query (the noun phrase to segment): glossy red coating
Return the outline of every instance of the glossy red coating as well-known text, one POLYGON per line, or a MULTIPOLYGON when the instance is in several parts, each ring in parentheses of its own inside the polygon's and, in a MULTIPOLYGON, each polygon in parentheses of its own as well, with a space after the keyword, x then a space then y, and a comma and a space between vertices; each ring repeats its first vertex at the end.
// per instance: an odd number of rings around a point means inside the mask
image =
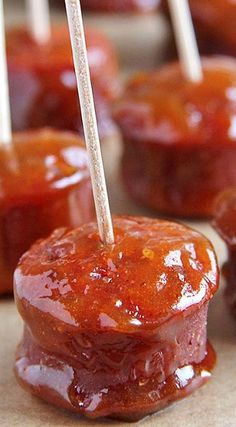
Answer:
POLYGON ((225 294, 228 304, 231 310, 236 318, 236 187, 228 190, 221 194, 218 199, 215 206, 215 212, 214 216, 213 225, 227 245, 228 254, 228 258, 227 262, 223 265, 223 273, 225 277, 227 285, 226 287, 225 294))
POLYGON ((149 12, 157 10, 160 4, 160 0, 102 0, 104 1, 98 0, 81 0, 81 4, 82 8, 89 11, 104 12, 149 12))
POLYGON ((203 67, 204 77, 202 83, 194 84, 184 78, 179 65, 175 63, 165 66, 160 70, 153 72, 136 74, 128 83, 122 98, 117 104, 114 112, 114 116, 123 136, 124 144, 123 167, 124 184, 130 194, 134 199, 143 204, 162 212, 173 215, 196 217, 206 217, 212 215, 214 201, 219 192, 236 183, 236 62, 233 58, 221 57, 213 57, 203 59, 203 67))
POLYGON ((162 408, 172 401, 184 397, 206 381, 214 364, 214 354, 207 346, 206 328, 208 303, 217 289, 218 281, 218 269, 214 251, 209 241, 198 233, 180 224, 144 218, 114 217, 114 227, 116 242, 111 246, 105 246, 100 242, 96 223, 91 223, 71 231, 61 229, 54 232, 48 239, 37 243, 21 259, 14 276, 16 304, 25 324, 25 334, 17 352, 16 375, 21 384, 33 393, 50 402, 91 417, 108 416, 129 419, 136 419, 162 408))
POLYGON ((190 5, 195 27, 197 32, 198 40, 200 44, 200 49, 205 53, 218 53, 236 56, 236 41, 235 37, 236 21, 236 4, 234 0, 190 0, 190 5))
MULTIPOLYGON (((52 36, 49 42, 43 45, 38 45, 22 27, 7 31, 7 47, 10 93, 13 127, 16 131, 34 128, 39 128, 47 126, 66 130, 78 130, 82 134, 82 124, 78 101, 77 89, 72 58, 69 36, 67 27, 61 25, 53 28, 52 36)), ((116 55, 108 39, 98 31, 89 28, 85 31, 88 50, 88 55, 97 113, 100 136, 107 136, 114 132, 114 126, 110 114, 111 103, 120 91, 117 76, 118 68, 116 55)))
POLYGON ((0 268, 1 275, 0 286, 0 294, 12 291, 13 279, 13 272, 20 257, 37 239, 49 235, 56 227, 65 226, 75 226, 92 219, 94 215, 92 194, 88 166, 87 154, 82 140, 72 133, 47 130, 24 133, 15 133, 13 140, 13 148, 11 152, 4 145, 0 146, 0 268))

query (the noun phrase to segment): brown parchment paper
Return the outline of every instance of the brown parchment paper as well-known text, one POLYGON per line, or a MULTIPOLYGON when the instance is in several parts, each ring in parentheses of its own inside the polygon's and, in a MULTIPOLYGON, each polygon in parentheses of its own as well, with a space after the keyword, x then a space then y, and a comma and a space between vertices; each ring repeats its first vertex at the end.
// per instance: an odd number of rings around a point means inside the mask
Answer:
MULTIPOLYGON (((166 409, 160 413, 147 418, 140 422, 133 424, 145 427, 152 427, 156 426, 169 427, 236 427, 236 322, 230 317, 222 295, 224 283, 221 283, 221 288, 211 304, 209 318, 209 336, 218 354, 217 365, 212 380, 205 386, 188 398, 166 409)), ((17 313, 12 298, 0 300, 0 427, 50 427, 75 426, 80 427, 116 425, 124 427, 131 424, 103 420, 95 422, 89 421, 49 405, 30 395, 20 388, 13 375, 14 352, 22 331, 22 323, 17 313)), ((138 62, 145 50, 145 63, 140 60, 140 64, 150 67, 153 61, 154 46, 160 46, 160 40, 164 41, 163 24, 159 17, 142 20, 139 18, 133 21, 132 31, 128 32, 130 22, 126 22, 126 34, 130 37, 121 39, 125 26, 124 21, 119 40, 119 16, 113 26, 111 19, 90 17, 89 20, 104 28, 112 37, 118 47, 122 57, 122 50, 126 56, 130 49, 136 57, 131 64, 126 60, 129 69, 138 67, 138 62), (147 34, 137 44, 134 34, 147 34), (146 50, 147 45, 150 49, 149 57, 146 50), (160 27, 156 28, 156 24, 161 22, 160 27), (145 33, 149 21, 149 26, 145 33)), ((152 215, 151 213, 134 205, 128 198, 123 191, 119 176, 119 160, 121 152, 120 140, 116 137, 102 145, 112 209, 113 213, 124 213, 142 215, 152 215)), ((225 247, 208 223, 190 223, 213 241, 221 265, 225 258, 225 247)), ((17 10, 23 4, 19 1, 13 1, 7 0, 6 5, 8 9, 8 23, 16 19, 23 19, 23 13, 18 14, 17 10)))

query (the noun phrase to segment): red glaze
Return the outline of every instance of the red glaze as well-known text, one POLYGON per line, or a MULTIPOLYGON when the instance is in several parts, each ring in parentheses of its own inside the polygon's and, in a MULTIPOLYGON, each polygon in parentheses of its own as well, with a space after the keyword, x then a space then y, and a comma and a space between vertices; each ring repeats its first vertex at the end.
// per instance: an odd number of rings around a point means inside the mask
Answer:
POLYGON ((235 317, 236 317, 236 187, 221 194, 216 203, 214 219, 213 224, 216 229, 222 238, 225 242, 227 246, 228 252, 228 260, 223 267, 223 272, 226 278, 227 286, 225 291, 225 295, 228 303, 235 317))
MULTIPOLYGON (((47 126, 62 129, 79 130, 82 135, 82 123, 78 105, 78 99, 77 90, 68 31, 66 26, 58 26, 53 29, 53 34, 50 42, 44 45, 38 45, 24 29, 14 29, 7 32, 7 46, 10 92, 13 127, 16 131, 47 126)), ((98 30, 87 29, 86 33, 89 61, 94 93, 100 133, 104 137, 114 132, 114 125, 110 116, 110 106, 118 92, 117 70, 118 71, 116 55, 109 41, 98 30)))
POLYGON ((62 226, 76 226, 93 218, 93 206, 86 151, 82 141, 70 133, 64 133, 48 130, 14 134, 13 151, 9 152, 2 144, 0 148, 0 270, 1 274, 0 287, 0 294, 12 292, 13 280, 13 272, 20 257, 38 238, 45 237, 51 233, 54 228, 62 226))
POLYGON ((157 72, 139 74, 131 79, 122 98, 115 108, 114 116, 123 136, 124 144, 124 152, 122 166, 125 186, 132 197, 139 202, 161 212, 173 215, 196 217, 207 217, 212 215, 214 201, 219 192, 236 183, 236 61, 225 57, 216 57, 203 60, 204 79, 200 84, 193 84, 185 79, 177 63, 166 66, 157 72))
POLYGON ((195 27, 196 29, 201 51, 205 53, 219 53, 229 55, 236 56, 236 4, 234 0, 190 0, 190 5, 195 27))
POLYGON ((163 407, 175 400, 185 397, 209 378, 214 364, 214 353, 207 345, 206 325, 208 304, 217 288, 218 280, 218 269, 213 248, 207 240, 196 232, 179 224, 144 218, 114 217, 116 244, 105 247, 100 241, 95 222, 71 231, 63 229, 55 231, 48 239, 37 243, 22 257, 15 274, 15 298, 20 313, 25 323, 25 334, 17 352, 15 370, 19 382, 34 394, 52 403, 93 418, 104 416, 129 419, 138 419, 163 407))
POLYGON ((104 1, 98 0, 81 0, 81 4, 82 8, 89 11, 104 12, 148 12, 155 11, 159 6, 161 0, 102 0, 104 1))

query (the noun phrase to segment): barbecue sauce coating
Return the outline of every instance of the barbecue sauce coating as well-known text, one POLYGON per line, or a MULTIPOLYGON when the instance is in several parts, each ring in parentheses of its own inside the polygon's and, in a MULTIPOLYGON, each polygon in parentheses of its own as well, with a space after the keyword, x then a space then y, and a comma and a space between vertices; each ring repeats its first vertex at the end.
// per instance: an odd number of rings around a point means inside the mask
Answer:
POLYGON ((186 396, 210 377, 215 358, 213 350, 208 346, 206 329, 208 304, 218 286, 218 270, 215 255, 211 244, 195 231, 178 224, 144 218, 114 217, 114 227, 116 242, 111 246, 104 246, 100 241, 95 222, 71 231, 63 229, 56 230, 47 240, 38 241, 21 259, 14 276, 16 304, 25 324, 25 333, 17 352, 15 369, 18 380, 24 387, 47 401, 93 418, 104 416, 134 420, 160 409, 173 401, 186 396))
POLYGON ((201 51, 205 53, 217 53, 236 56, 236 42, 235 38, 236 18, 236 4, 234 0, 190 0, 190 5, 193 19, 201 51))
POLYGON ((131 196, 139 202, 164 213, 182 216, 197 217, 207 217, 212 215, 215 198, 219 192, 236 183, 236 60, 224 57, 214 57, 203 60, 203 82, 194 84, 185 79, 177 62, 166 66, 160 70, 150 73, 141 73, 133 77, 128 84, 125 93, 115 108, 114 116, 121 130, 124 142, 123 169, 124 184, 131 196))
POLYGON ((2 144, 0 148, 0 268, 1 275, 0 284, 0 294, 12 292, 13 282, 13 272, 21 255, 39 238, 48 236, 56 227, 65 226, 77 226, 92 219, 94 215, 92 194, 88 166, 87 154, 82 140, 71 133, 44 130, 25 133, 14 134, 12 152, 2 144))
POLYGON ((234 316, 236 317, 236 188, 231 188, 220 195, 216 203, 213 224, 215 228, 218 232, 227 245, 228 254, 228 258, 227 262, 223 265, 223 273, 225 277, 227 286, 226 285, 225 294, 227 302, 234 316))
POLYGON ((81 5, 84 10, 100 12, 151 12, 157 10, 161 0, 145 0, 147 1, 139 0, 102 0, 104 1, 98 0, 81 0, 81 5))
MULTIPOLYGON (((9 74, 10 96, 13 126, 14 130, 22 130, 47 126, 65 130, 78 130, 82 135, 82 121, 78 101, 77 89, 68 30, 66 26, 55 26, 53 30, 52 37, 48 43, 41 45, 37 44, 26 30, 20 28, 7 31, 7 50, 9 74)), ((86 37, 89 62, 97 113, 99 129, 102 136, 107 136, 114 132, 114 125, 110 116, 110 105, 119 92, 117 77, 118 68, 116 55, 109 41, 98 30, 86 29, 86 37)))

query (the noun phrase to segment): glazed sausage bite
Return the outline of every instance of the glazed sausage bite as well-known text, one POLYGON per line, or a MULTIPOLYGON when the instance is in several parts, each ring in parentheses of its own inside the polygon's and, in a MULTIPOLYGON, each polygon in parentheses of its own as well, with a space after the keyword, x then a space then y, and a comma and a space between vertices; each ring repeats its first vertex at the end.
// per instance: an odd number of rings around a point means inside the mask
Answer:
POLYGON ((21 385, 34 394, 49 402, 93 418, 104 416, 134 420, 138 419, 190 394, 210 377, 215 358, 214 352, 208 343, 206 329, 208 305, 217 288, 218 280, 218 270, 214 251, 208 240, 198 233, 184 226, 166 221, 127 217, 114 217, 115 245, 105 247, 100 241, 95 222, 70 231, 63 229, 57 230, 48 239, 37 242, 21 259, 14 276, 16 304, 25 324, 24 336, 18 348, 15 367, 17 377, 21 385))
POLYGON ((155 11, 158 7, 160 3, 160 0, 102 0, 104 1, 98 0, 81 0, 81 5, 84 10, 94 11, 99 12, 148 12, 155 11))
POLYGON ((124 149, 122 168, 125 187, 133 198, 144 205, 167 214, 192 217, 208 217, 212 215, 214 201, 219 192, 236 183, 236 60, 225 57, 213 57, 203 59, 203 81, 198 84, 188 81, 184 78, 179 65, 175 63, 165 66, 157 72, 139 74, 131 79, 122 98, 115 108, 114 115, 123 135, 124 149))
POLYGON ((87 154, 82 141, 71 133, 61 133, 49 130, 15 134, 13 138, 13 151, 1 144, 0 149, 0 181, 1 185, 0 202, 0 294, 12 292, 13 282, 13 272, 21 255, 27 250, 36 239, 48 236, 56 227, 65 226, 72 227, 91 220, 94 215, 92 194, 88 167, 87 154))
MULTIPOLYGON (((16 131, 34 128, 39 128, 47 126, 65 130, 78 130, 82 135, 82 125, 77 98, 77 90, 68 31, 67 26, 58 26, 53 28, 52 36, 48 44, 38 45, 24 29, 13 29, 7 32, 7 46, 10 94, 13 127, 16 131)), ((100 134, 103 138, 110 135, 116 130, 110 114, 111 103, 118 94, 119 88, 117 77, 118 68, 116 55, 109 41, 99 31, 87 28, 86 35, 89 61, 100 134)))
POLYGON ((225 292, 225 294, 229 307, 236 318, 236 187, 221 194, 216 202, 214 219, 213 222, 215 228, 218 232, 227 245, 228 253, 228 260, 223 267, 223 272, 226 279, 227 286, 225 292))

